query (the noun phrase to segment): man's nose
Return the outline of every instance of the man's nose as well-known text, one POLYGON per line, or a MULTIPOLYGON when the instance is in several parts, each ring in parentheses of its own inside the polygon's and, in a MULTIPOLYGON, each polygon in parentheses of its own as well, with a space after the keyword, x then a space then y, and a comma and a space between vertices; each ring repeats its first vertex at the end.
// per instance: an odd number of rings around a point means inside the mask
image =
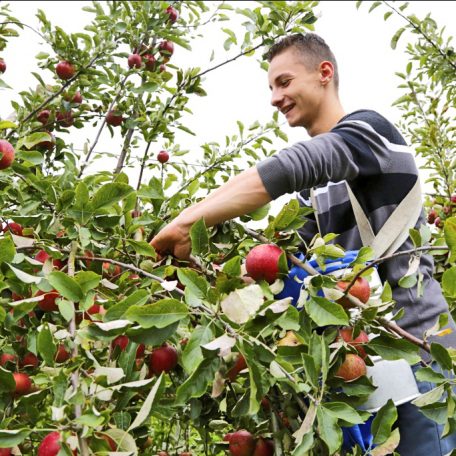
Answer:
POLYGON ((271 95, 271 105, 275 107, 280 107, 280 106, 282 103, 283 97, 278 90, 274 90, 273 88, 271 95))

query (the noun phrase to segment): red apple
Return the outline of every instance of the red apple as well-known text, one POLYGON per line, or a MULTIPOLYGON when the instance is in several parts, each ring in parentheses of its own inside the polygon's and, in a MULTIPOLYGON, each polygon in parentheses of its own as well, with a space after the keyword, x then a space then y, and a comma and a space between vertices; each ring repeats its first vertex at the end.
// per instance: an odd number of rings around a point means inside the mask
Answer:
POLYGON ((126 348, 129 342, 129 340, 128 336, 124 335, 119 335, 112 341, 111 345, 113 350, 116 348, 114 347, 119 347, 121 351, 124 351, 126 348))
POLYGON ((31 391, 32 383, 29 376, 25 373, 21 373, 15 372, 13 375, 16 385, 15 390, 15 394, 18 395, 25 395, 29 393, 31 391))
POLYGON ((145 62, 145 66, 146 70, 154 72, 156 68, 156 60, 153 54, 145 54, 144 56, 145 62))
POLYGON ((123 120, 122 114, 117 111, 112 110, 107 113, 106 118, 106 122, 108 125, 115 126, 119 126, 122 124, 123 120))
POLYGON ((33 368, 37 368, 39 364, 39 360, 37 356, 33 353, 29 352, 24 355, 24 357, 19 361, 20 367, 24 367, 28 366, 33 368))
POLYGON ((169 158, 169 154, 167 151, 163 150, 162 150, 158 153, 157 158, 157 160, 161 163, 163 164, 167 162, 168 162, 169 158))
POLYGON ((116 277, 122 273, 122 269, 119 265, 113 264, 109 262, 103 262, 102 267, 103 272, 107 277, 112 279, 116 277))
POLYGON ((49 110, 42 110, 44 111, 40 111, 37 116, 37 120, 40 122, 44 125, 46 125, 48 122, 51 116, 51 111, 49 110))
MULTIPOLYGON (((35 261, 36 260, 44 264, 49 257, 50 259, 50 255, 44 250, 40 250, 35 257, 35 261)), ((52 262, 53 266, 58 269, 62 269, 65 265, 62 261, 58 259, 53 259, 52 262)))
POLYGON ((364 331, 360 331, 359 335, 353 340, 353 327, 346 327, 339 329, 339 336, 349 345, 353 346, 361 357, 365 359, 367 355, 362 345, 368 343, 369 339, 367 333, 364 331))
POLYGON ((240 430, 233 433, 229 441, 229 451, 232 456, 252 456, 255 449, 255 441, 252 434, 246 430, 240 430))
MULTIPOLYGON (((368 281, 363 277, 358 277, 355 282, 353 286, 349 289, 349 294, 359 299, 362 303, 366 303, 369 299, 370 295, 370 286, 368 281)), ((349 308, 353 307, 347 297, 341 297, 337 302, 341 304, 345 308, 349 308)), ((338 281, 337 286, 344 290, 346 289, 350 282, 346 281, 338 281)))
POLYGON ((10 456, 12 455, 11 450, 11 448, 0 448, 0 456, 10 456))
POLYGON ((60 438, 60 433, 57 431, 53 431, 45 436, 38 448, 37 456, 56 456, 59 452, 61 447, 59 442, 60 438))
POLYGON ((169 58, 173 55, 174 49, 174 43, 168 40, 164 40, 166 41, 161 41, 158 48, 159 49, 159 53, 165 58, 165 62, 169 60, 169 58))
POLYGON ((0 356, 0 366, 4 367, 8 362, 14 363, 15 364, 17 360, 17 359, 16 355, 11 354, 7 353, 2 353, 0 356))
POLYGON ((433 224, 437 216, 437 211, 436 213, 435 209, 431 209, 428 214, 427 219, 428 223, 433 224))
POLYGON ((70 359, 71 355, 69 351, 67 351, 64 344, 59 344, 55 357, 55 361, 58 363, 62 363, 70 359))
POLYGON ((60 297, 59 293, 54 289, 49 292, 45 292, 41 290, 37 290, 39 291, 35 294, 35 296, 39 296, 43 295, 45 297, 40 301, 38 301, 38 305, 41 310, 46 311, 54 311, 58 310, 58 307, 56 303, 55 304, 56 299, 60 297))
POLYGON ((179 17, 179 12, 171 5, 167 7, 166 12, 168 14, 169 18, 169 22, 174 23, 176 22, 179 17))
POLYGON ((274 445, 272 440, 268 439, 264 439, 260 437, 256 443, 255 449, 253 455, 254 456, 273 456, 274 454, 274 445))
POLYGON ((2 59, 0 59, 0 73, 4 73, 5 72, 7 67, 5 61, 2 59))
POLYGON ((73 77, 75 73, 75 68, 70 62, 66 61, 60 61, 56 66, 55 70, 60 79, 67 80, 73 77))
POLYGON ((348 382, 355 380, 364 375, 366 375, 367 370, 366 365, 364 361, 360 356, 350 353, 346 355, 346 356, 344 361, 337 371, 335 375, 342 378, 348 382))
POLYGON ((232 433, 228 433, 224 435, 223 440, 224 441, 230 442, 231 436, 234 434, 232 433))
POLYGON ((166 70, 166 65, 164 64, 160 64, 159 69, 160 72, 165 72, 166 70))
POLYGON ((83 98, 80 92, 81 91, 76 91, 71 100, 71 102, 77 104, 81 104, 83 100, 83 98))
POLYGON ((73 125, 74 121, 73 116, 71 111, 66 111, 60 112, 60 111, 56 113, 56 121, 61 125, 64 127, 69 127, 73 125))
POLYGON ((274 244, 262 244, 251 249, 247 255, 245 264, 247 272, 255 281, 264 280, 271 284, 277 279, 279 271, 279 260, 280 256, 284 251, 274 244))
POLYGON ((6 169, 6 168, 10 167, 14 160, 15 156, 15 151, 13 147, 8 141, 1 139, 0 140, 0 170, 6 169))
POLYGON ((234 381, 240 371, 244 370, 247 366, 244 356, 241 353, 237 358, 235 363, 227 373, 227 378, 232 382, 234 381))
POLYGON ((451 203, 455 203, 456 205, 456 194, 453 194, 450 199, 451 201, 451 203))
POLYGON ((87 320, 92 320, 91 315, 100 314, 104 314, 105 312, 105 310, 103 306, 97 303, 94 303, 93 305, 84 312, 83 313, 83 318, 87 320))
POLYGON ((23 228, 20 224, 13 222, 7 222, 7 223, 3 229, 3 233, 5 233, 8 231, 16 235, 21 236, 23 235, 23 228))
POLYGON ((138 54, 130 54, 128 58, 128 65, 130 69, 133 68, 141 68, 142 64, 142 59, 140 55, 138 54))
POLYGON ((154 349, 150 355, 149 360, 149 366, 152 373, 159 375, 163 372, 168 372, 175 368, 178 361, 178 357, 177 350, 173 347, 165 343, 163 346, 154 349))
POLYGON ((441 219, 440 217, 436 217, 435 221, 434 222, 435 226, 439 228, 443 228, 444 224, 444 223, 441 219))

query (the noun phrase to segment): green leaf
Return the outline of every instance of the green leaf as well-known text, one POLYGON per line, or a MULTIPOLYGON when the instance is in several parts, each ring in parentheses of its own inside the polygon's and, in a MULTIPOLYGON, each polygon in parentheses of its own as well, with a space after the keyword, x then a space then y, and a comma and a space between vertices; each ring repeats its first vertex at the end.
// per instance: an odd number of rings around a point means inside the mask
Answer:
POLYGON ((79 271, 75 276, 75 280, 80 287, 84 295, 90 290, 95 289, 99 284, 101 280, 101 276, 92 271, 79 271))
POLYGON ((349 319, 346 312, 341 305, 320 297, 311 297, 305 304, 306 311, 312 319, 318 326, 337 325, 348 325, 349 319))
POLYGON ((142 343, 146 344, 146 345, 159 346, 169 339, 176 332, 179 322, 176 322, 164 328, 151 328, 147 329, 137 328, 130 328, 127 332, 128 337, 135 342, 139 344, 142 343))
POLYGON ((194 329, 186 346, 182 354, 182 364, 186 372, 189 374, 201 363, 204 358, 201 348, 201 346, 209 342, 214 338, 214 335, 211 324, 206 326, 199 326, 194 329))
POLYGON ((338 419, 340 419, 353 424, 360 424, 364 422, 364 419, 354 408, 347 404, 342 402, 327 402, 321 405, 323 407, 331 414, 338 419))
POLYGON ((450 256, 448 260, 451 263, 456 261, 456 217, 451 217, 446 219, 444 227, 444 235, 446 243, 450 250, 450 256))
POLYGON ((43 359, 48 366, 54 366, 54 360, 56 352, 56 346, 53 339, 52 334, 48 327, 46 326, 38 333, 37 342, 37 350, 39 354, 43 359))
POLYGON ((14 391, 15 389, 16 384, 13 376, 11 372, 7 370, 2 367, 0 367, 0 393, 14 391))
POLYGON ((401 36, 405 30, 405 28, 403 27, 396 31, 396 32, 392 38, 391 41, 390 45, 392 49, 396 49, 398 41, 401 36))
POLYGON ((275 230, 284 230, 292 224, 295 219, 299 216, 299 211, 300 207, 297 199, 293 199, 284 206, 276 217, 274 221, 274 226, 275 230))
POLYGON ((83 291, 80 285, 74 279, 70 277, 66 274, 60 271, 55 271, 50 273, 47 279, 52 286, 65 298, 72 301, 77 302, 83 299, 84 295, 83 291))
POLYGON ((6 120, 2 120, 1 122, 0 120, 0 130, 9 129, 14 129, 18 128, 18 125, 10 121, 6 120))
POLYGON ((424 382, 429 382, 437 384, 443 383, 443 382, 447 381, 446 377, 442 374, 433 370, 432 368, 428 367, 424 368, 420 368, 416 373, 416 376, 417 380, 424 382))
POLYGON ((214 358, 210 359, 204 359, 187 379, 187 380, 178 387, 176 393, 176 404, 181 405, 185 404, 192 398, 198 398, 205 394, 209 383, 213 381, 216 370, 217 371, 219 364, 218 358, 214 358))
POLYGON ((57 299, 57 301, 56 302, 60 313, 64 319, 68 322, 69 322, 73 319, 75 312, 75 310, 74 303, 65 299, 57 299))
POLYGON ((0 239, 0 263, 4 263, 2 262, 8 263, 12 261, 13 260, 16 253, 14 242, 12 241, 11 237, 6 237, 2 239, 0 239))
POLYGON ((155 250, 152 245, 151 246, 148 242, 142 241, 137 241, 129 239, 128 238, 127 243, 127 244, 131 246, 137 254, 145 256, 151 257, 154 259, 156 258, 156 254, 155 250))
POLYGON ((108 309, 104 317, 104 321, 112 321, 117 320, 122 318, 127 310, 134 305, 138 306, 142 306, 148 301, 149 297, 149 293, 145 290, 137 290, 118 303, 108 309))
POLYGON ((22 138, 18 141, 17 148, 21 149, 24 145, 27 149, 30 149, 37 144, 38 144, 45 141, 51 141, 52 139, 51 135, 49 133, 43 132, 37 132, 30 135, 29 135, 24 138, 22 138))
POLYGON ((392 426, 396 421, 398 416, 396 407, 390 398, 387 403, 378 411, 373 421, 372 422, 371 431, 374 439, 374 443, 378 444, 382 444, 387 440, 391 433, 392 426))
POLYGON ((185 268, 179 268, 177 271, 177 275, 179 280, 191 293, 195 296, 200 299, 204 299, 207 295, 209 287, 208 283, 204 277, 193 270, 185 268))
POLYGON ((14 267, 10 264, 8 264, 9 267, 20 281, 24 283, 30 284, 33 283, 38 284, 42 281, 42 277, 39 277, 33 276, 19 269, 14 267))
POLYGON ((24 441, 29 435, 31 431, 26 429, 12 430, 0 429, 0 448, 10 448, 18 445, 24 441))
POLYGON ((228 275, 234 277, 239 277, 241 274, 241 258, 240 256, 236 256, 227 261, 223 266, 223 272, 228 275))
POLYGON ((125 316, 128 320, 136 322, 144 328, 148 328, 152 327, 163 328, 177 321, 180 321, 188 315, 188 310, 185 304, 175 299, 164 299, 152 304, 143 306, 139 306, 135 305, 129 308, 125 314, 125 316))
POLYGON ((91 208, 95 211, 105 207, 109 207, 119 202, 127 196, 134 191, 132 187, 126 184, 120 183, 109 183, 102 186, 96 193, 93 197, 91 203, 91 208))
POLYGON ((331 413, 323 407, 319 407, 317 410, 318 430, 322 440, 326 443, 330 454, 334 454, 340 447, 342 442, 342 432, 340 427, 338 424, 338 419, 331 413))
POLYGON ((441 385, 421 395, 417 398, 410 402, 418 407, 421 407, 432 404, 436 402, 440 401, 441 398, 445 391, 445 385, 441 385))
POLYGON ((371 450, 370 455, 373 456, 387 456, 393 454, 398 454, 393 452, 399 444, 400 438, 400 433, 399 428, 395 428, 391 433, 387 440, 382 444, 377 446, 371 450))
POLYGON ((387 360, 393 360, 404 359, 411 365, 418 363, 421 359, 418 353, 419 347, 404 339, 398 339, 383 334, 374 338, 369 343, 369 347, 373 349, 378 355, 387 360))
POLYGON ((435 343, 431 343, 430 348, 431 354, 435 361, 445 370, 452 370, 453 364, 452 359, 449 353, 446 348, 439 344, 434 342, 435 343))
POLYGON ((155 383, 143 404, 142 404, 141 408, 135 418, 135 419, 128 429, 129 430, 135 429, 143 424, 151 413, 154 403, 158 401, 163 392, 165 388, 165 381, 163 373, 162 373, 155 383))
POLYGON ((208 252, 209 242, 209 236, 203 219, 201 217, 197 222, 193 224, 190 230, 190 234, 192 247, 192 253, 195 255, 203 255, 208 252))
POLYGON ((456 266, 452 266, 452 267, 448 269, 443 273, 442 278, 442 287, 445 295, 450 297, 451 298, 456 298, 456 266))

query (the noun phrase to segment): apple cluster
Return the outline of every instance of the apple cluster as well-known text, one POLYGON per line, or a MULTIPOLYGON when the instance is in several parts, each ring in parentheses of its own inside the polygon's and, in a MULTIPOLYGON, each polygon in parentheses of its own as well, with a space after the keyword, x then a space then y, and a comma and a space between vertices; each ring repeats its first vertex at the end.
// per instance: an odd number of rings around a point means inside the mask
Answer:
POLYGON ((434 225, 439 229, 443 228, 445 220, 450 217, 456 215, 456 194, 452 194, 450 198, 445 200, 443 204, 439 204, 434 200, 431 208, 428 213, 427 218, 427 222, 434 225))
POLYGON ((261 437, 256 439, 250 432, 244 429, 242 429, 231 433, 227 433, 224 437, 223 440, 229 443, 228 449, 231 456, 274 456, 274 445, 272 440, 261 437))

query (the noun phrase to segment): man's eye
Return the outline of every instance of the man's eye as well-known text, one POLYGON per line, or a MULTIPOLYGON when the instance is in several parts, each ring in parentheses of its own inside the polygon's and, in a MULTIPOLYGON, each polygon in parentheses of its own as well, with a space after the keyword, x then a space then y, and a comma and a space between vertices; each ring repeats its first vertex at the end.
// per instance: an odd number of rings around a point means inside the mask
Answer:
POLYGON ((281 86, 284 87, 288 86, 288 85, 290 81, 291 80, 282 80, 281 82, 281 86))

